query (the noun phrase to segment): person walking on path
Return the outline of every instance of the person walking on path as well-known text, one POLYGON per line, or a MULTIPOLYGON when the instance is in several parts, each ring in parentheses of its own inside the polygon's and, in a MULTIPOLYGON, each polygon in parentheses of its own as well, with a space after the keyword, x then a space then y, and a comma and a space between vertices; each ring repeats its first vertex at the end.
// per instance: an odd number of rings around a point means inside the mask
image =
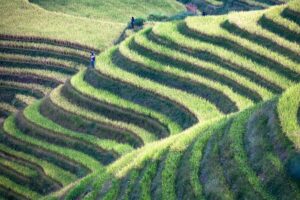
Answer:
POLYGON ((134 29, 135 18, 133 16, 131 19, 131 28, 134 29))
POLYGON ((95 63, 96 59, 94 51, 91 52, 90 61, 90 66, 91 68, 95 68, 95 63))

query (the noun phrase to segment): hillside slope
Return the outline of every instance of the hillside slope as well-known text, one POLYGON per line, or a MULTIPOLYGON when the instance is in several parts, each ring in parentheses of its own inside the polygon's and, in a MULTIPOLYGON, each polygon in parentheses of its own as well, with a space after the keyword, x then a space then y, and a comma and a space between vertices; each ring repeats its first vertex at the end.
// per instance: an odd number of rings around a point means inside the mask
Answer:
MULTIPOLYGON (((267 10, 239 13, 215 17, 191 17, 186 20, 160 24, 143 30, 116 46, 98 55, 96 69, 79 69, 78 73, 64 83, 55 88, 50 94, 14 115, 10 115, 4 122, 0 134, 0 158, 6 162, 0 162, 0 194, 6 199, 154 199, 241 199, 298 199, 300 194, 299 177, 299 148, 300 90, 299 86, 300 74, 300 26, 299 22, 300 10, 299 1, 294 1, 286 5, 273 7, 267 10)), ((82 46, 80 51, 86 51, 87 46, 82 46)), ((66 43, 68 48, 77 46, 66 43)))
POLYGON ((165 1, 157 0, 138 0, 140 1, 132 0, 112 1, 102 0, 98 1, 94 0, 63 0, 54 0, 50 1, 44 0, 29 0, 29 2, 36 4, 47 10, 65 13, 77 16, 82 16, 90 18, 95 18, 100 19, 106 21, 126 23, 128 22, 132 16, 145 18, 149 15, 154 13, 158 14, 159 13, 163 15, 173 15, 177 13, 185 10, 184 6, 180 3, 175 0, 163 0, 165 1))
POLYGON ((28 2, 27 0, 5 0, 1 1, 0 10, 1 11, 0 15, 1 19, 0 24, 0 34, 4 34, 24 36, 31 36, 71 41, 87 45, 102 50, 113 45, 114 41, 118 39, 119 36, 127 25, 126 23, 117 23, 109 22, 99 19, 92 19, 84 17, 78 17, 61 13, 48 11, 28 2))

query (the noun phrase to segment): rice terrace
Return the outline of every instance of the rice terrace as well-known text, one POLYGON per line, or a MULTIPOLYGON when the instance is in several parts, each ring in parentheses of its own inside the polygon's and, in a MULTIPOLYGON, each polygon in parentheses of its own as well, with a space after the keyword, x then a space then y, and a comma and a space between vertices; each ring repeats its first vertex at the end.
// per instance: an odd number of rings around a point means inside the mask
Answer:
POLYGON ((264 200, 300 200, 300 0, 0 0, 0 200, 151 200, 215 200, 219 199, 264 200))

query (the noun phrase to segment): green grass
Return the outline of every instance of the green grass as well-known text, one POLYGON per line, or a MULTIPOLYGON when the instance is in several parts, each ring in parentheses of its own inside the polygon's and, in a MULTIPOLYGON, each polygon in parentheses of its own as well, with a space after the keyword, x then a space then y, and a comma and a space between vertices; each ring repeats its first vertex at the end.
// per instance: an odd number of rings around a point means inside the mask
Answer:
POLYGON ((258 35, 266 38, 285 48, 290 50, 298 54, 299 56, 300 52, 300 48, 299 44, 291 42, 280 37, 274 33, 265 29, 262 28, 258 23, 259 20, 262 16, 264 12, 258 11, 251 11, 253 12, 237 13, 233 13, 228 15, 228 18, 229 22, 235 24, 235 25, 243 30, 245 30, 254 35, 258 35))
MULTIPOLYGON (((244 137, 245 149, 249 159, 249 163, 251 167, 259 177, 263 176, 264 177, 261 181, 265 188, 273 195, 280 199, 285 198, 292 199, 297 198, 300 194, 295 183, 287 173, 285 165, 286 162, 278 151, 278 147, 275 141, 280 137, 282 137, 281 145, 284 145, 286 140, 288 140, 284 133, 280 129, 280 123, 276 115, 278 98, 266 103, 252 114, 247 123, 247 130, 244 137), (275 188, 282 188, 279 190, 275 188)), ((287 147, 285 150, 288 156, 292 155, 287 147)))
MULTIPOLYGON (((174 50, 172 50, 163 46, 155 44, 143 37, 138 35, 133 39, 138 43, 150 49, 163 55, 165 54, 169 56, 176 61, 181 61, 186 62, 191 65, 196 65, 196 67, 203 68, 209 70, 211 70, 220 76, 224 76, 228 79, 233 79, 236 83, 240 84, 249 88, 255 88, 255 91, 260 91, 264 92, 262 96, 263 98, 272 96, 268 91, 264 91, 258 86, 254 84, 248 80, 235 74, 211 63, 200 60, 174 50)), ((226 94, 231 98, 236 101, 240 109, 241 109, 253 104, 247 99, 244 99, 240 97, 232 98, 238 95, 231 92, 225 93, 228 89, 222 88, 220 91, 226 94)), ((203 77, 203 83, 208 85, 213 86, 213 85, 208 78, 203 77)), ((186 72, 181 71, 178 75, 184 74, 186 72)), ((233 89, 234 89, 234 85, 228 85, 233 89)), ((239 95, 244 93, 239 91, 239 95)), ((218 80, 218 76, 214 79, 218 80)), ((224 85, 224 82, 219 81, 224 85)), ((162 68, 168 68, 167 66, 162 68)), ((212 87, 217 89, 218 87, 212 87)), ((148 32, 146 30, 144 33, 148 32)), ((201 75, 195 74, 199 76, 201 75)), ((246 96, 247 94, 243 95, 246 96)))
POLYGON ((15 97, 16 99, 26 104, 27 105, 29 105, 35 102, 36 101, 38 100, 34 97, 26 95, 21 94, 17 94, 15 97))
POLYGON ((224 131, 223 129, 219 130, 211 137, 206 146, 205 150, 203 150, 204 154, 203 158, 201 161, 200 175, 199 176, 201 183, 203 186, 203 190, 206 198, 209 199, 219 198, 228 199, 234 199, 233 193, 230 189, 228 184, 226 183, 226 179, 224 175, 223 169, 220 162, 220 158, 219 154, 221 153, 218 144, 218 140, 222 135, 224 131))
POLYGON ((190 18, 187 20, 187 24, 194 28, 199 33, 207 35, 214 37, 219 37, 220 39, 225 38, 224 43, 226 39, 230 41, 229 42, 238 44, 248 51, 251 51, 251 54, 255 56, 262 56, 272 61, 274 61, 281 65, 285 68, 289 69, 293 71, 293 73, 300 73, 300 69, 296 66, 300 64, 279 54, 271 51, 267 48, 256 44, 246 39, 237 36, 228 31, 223 30, 220 26, 228 19, 225 15, 221 17, 207 17, 201 20, 194 18, 190 18))
POLYGON ((6 1, 2 2, 0 8, 1 12, 0 33, 4 34, 30 36, 38 36, 47 38, 51 38, 63 40, 67 40, 88 45, 102 50, 107 47, 112 45, 113 43, 118 37, 125 27, 126 25, 122 23, 113 23, 95 19, 91 19, 83 17, 77 17, 55 12, 49 12, 35 5, 30 4, 25 0, 14 0, 10 1, 6 1))
POLYGON ((84 166, 93 171, 95 171, 103 168, 101 164, 90 157, 82 153, 69 149, 51 144, 47 142, 44 142, 32 137, 27 135, 23 133, 16 127, 15 122, 15 116, 11 116, 5 120, 3 127, 6 132, 7 133, 17 138, 30 144, 32 144, 45 149, 67 157, 69 159, 77 162, 82 164, 84 166))
POLYGON ((51 177, 52 179, 57 181, 63 185, 64 186, 66 186, 77 179, 76 178, 73 174, 64 170, 46 161, 25 153, 22 153, 24 152, 14 150, 8 147, 3 144, 0 144, 0 150, 17 157, 20 157, 38 165, 41 166, 47 176, 51 177))
POLYGON ((280 15, 286 7, 284 6, 279 6, 271 9, 266 12, 265 17, 269 20, 270 20, 279 25, 285 28, 287 30, 285 31, 290 31, 294 33, 295 34, 300 34, 300 27, 295 23, 294 22, 282 17, 281 15, 280 15))
POLYGON ((253 73, 257 76, 261 77, 267 81, 273 84, 283 88, 287 88, 293 84, 295 84, 292 81, 288 80, 284 77, 280 76, 276 73, 268 69, 258 65, 250 60, 246 58, 240 56, 231 51, 230 51, 207 42, 202 42, 194 40, 187 36, 180 34, 177 30, 178 24, 174 23, 167 24, 162 24, 158 26, 154 27, 153 31, 159 35, 163 35, 167 38, 171 40, 176 41, 182 46, 194 50, 205 51, 217 56, 221 58, 225 61, 241 67, 241 70, 244 69, 253 73))
POLYGON ((23 175, 30 177, 36 176, 38 172, 33 169, 21 164, 17 162, 12 161, 14 160, 9 160, 5 158, 0 157, 1 165, 3 165, 14 170, 15 171, 23 175))
MULTIPOLYGON (((229 88, 225 86, 210 80, 204 77, 195 76, 194 74, 188 74, 183 70, 179 70, 171 66, 164 65, 156 61, 151 60, 151 58, 148 58, 144 56, 142 56, 135 52, 130 50, 128 46, 124 45, 129 45, 130 39, 128 39, 127 43, 126 41, 120 45, 120 52, 129 57, 130 55, 130 59, 135 61, 136 62, 142 63, 147 67, 151 69, 157 70, 161 73, 165 73, 165 74, 169 73, 173 75, 191 80, 208 86, 209 87, 214 89, 221 93, 225 93, 226 95, 224 96, 229 96, 232 101, 236 104, 239 109, 242 109, 252 104, 252 102, 247 99, 242 97, 235 93, 229 88)), ((142 38, 136 36, 135 39, 138 40, 142 40, 142 38)), ((211 106, 207 103, 206 107, 211 106)), ((214 104, 214 101, 210 103, 214 104)))
POLYGON ((79 50, 67 47, 64 47, 51 44, 32 42, 13 41, 5 40, 0 40, 0 48, 14 49, 29 50, 36 51, 35 53, 37 54, 41 52, 41 51, 44 52, 58 54, 55 56, 72 56, 81 58, 89 60, 89 53, 84 51, 79 50), (64 55, 59 55, 59 54, 63 54, 64 55))
POLYGON ((37 57, 22 55, 18 55, 2 53, 1 52, 0 57, 1 61, 6 62, 4 61, 9 61, 19 63, 25 63, 30 66, 31 62, 32 64, 36 64, 45 65, 39 68, 42 68, 54 71, 59 71, 63 72, 67 74, 74 74, 72 73, 76 72, 76 68, 73 67, 78 65, 75 62, 52 58, 46 57, 37 57))
POLYGON ((297 84, 297 85, 288 89, 283 95, 280 99, 277 107, 280 123, 281 126, 283 131, 294 145, 296 149, 300 150, 300 141, 299 134, 300 126, 297 119, 297 116, 300 105, 300 95, 299 91, 300 87, 300 84, 297 84))
POLYGON ((57 87, 50 95, 51 101, 56 105, 70 112, 86 118, 92 120, 93 120, 107 124, 117 127, 124 128, 132 132, 137 135, 136 136, 140 138, 146 143, 154 140, 153 135, 147 131, 134 125, 118 121, 114 121, 107 118, 106 117, 99 114, 73 104, 72 104, 66 99, 62 96, 60 94, 61 87, 57 87))
POLYGON ((117 48, 113 48, 101 54, 99 58, 102 61, 97 63, 97 70, 101 71, 101 73, 106 74, 110 76, 121 80, 134 85, 140 88, 142 88, 159 95, 166 96, 173 101, 183 106, 191 112, 193 113, 202 121, 206 119, 210 119, 215 117, 220 116, 220 112, 213 106, 206 101, 195 96, 175 89, 171 88, 165 86, 146 79, 140 77, 127 72, 119 68, 113 64, 111 60, 111 56, 117 48))
POLYGON ((85 17, 90 18, 94 18, 109 22, 116 22, 125 23, 129 22, 132 16, 137 17, 142 17, 146 18, 149 14, 158 13, 165 15, 172 15, 176 13, 184 10, 184 6, 178 2, 174 0, 153 0, 149 1, 145 0, 138 1, 132 0, 112 1, 80 0, 55 0, 51 1, 41 0, 30 0, 30 2, 34 3, 48 10, 53 11, 65 13, 72 15, 85 17))
POLYGON ((15 192, 16 192, 29 199, 38 199, 42 196, 38 194, 28 189, 28 188, 13 182, 5 177, 4 176, 0 176, 0 186, 4 187, 15 192))
POLYGON ((231 180, 235 180, 236 182, 232 181, 229 183, 234 185, 230 187, 236 187, 235 192, 239 195, 251 197, 259 197, 265 199, 273 199, 273 197, 265 190, 260 181, 253 170, 248 164, 247 154, 246 153, 243 146, 243 139, 246 129, 246 124, 248 119, 253 111, 254 110, 248 109, 239 114, 233 121, 228 132, 224 136, 221 142, 223 147, 221 149, 224 153, 224 159, 228 162, 225 168, 227 170, 231 180), (237 176, 242 176, 243 180, 235 178, 237 176), (245 186, 247 183, 248 187, 245 186))
MULTIPOLYGON (((229 50, 226 49, 219 46, 214 45, 208 42, 202 42, 197 41, 196 43, 194 40, 194 44, 192 44, 193 47, 197 49, 206 49, 213 53, 214 53, 226 60, 228 60, 235 64, 239 65, 239 64, 248 70, 251 71, 256 74, 260 74, 265 79, 276 85, 286 89, 287 88, 293 85, 296 82, 294 82, 279 74, 255 62, 248 58, 239 55, 235 53, 234 53, 233 49, 229 50)), ((188 29, 196 31, 197 30, 195 30, 197 26, 190 23, 189 22, 187 18, 186 23, 187 27, 188 25, 188 29)))
MULTIPOLYGON (((4 88, 9 84, 13 87, 41 91, 45 95, 50 94, 44 100, 38 101, 20 93, 15 97, 26 104, 36 101, 16 116, 12 115, 4 121, 1 139, 0 150, 41 167, 47 176, 63 184, 63 188, 48 195, 44 199, 143 199, 160 198, 170 200, 183 198, 200 199, 219 197, 227 199, 239 198, 256 199, 278 199, 286 194, 297 197, 299 190, 291 167, 296 164, 300 146, 299 136, 299 122, 299 59, 292 59, 300 53, 299 44, 277 32, 282 26, 287 33, 298 33, 300 29, 296 22, 279 15, 289 6, 283 5, 266 10, 212 17, 190 17, 183 21, 161 23, 138 33, 98 56, 96 70, 80 70, 70 81, 50 92, 45 86, 7 81, 0 81, 4 88), (134 117, 140 116, 157 121, 169 129, 170 136, 159 140, 153 133, 143 126, 109 118, 100 108, 106 104, 122 111, 133 112, 134 117), (235 104, 240 112, 224 115, 214 103, 218 96, 207 98, 195 93, 190 86, 210 87, 213 94, 220 94, 235 104), (119 143, 119 137, 114 140, 102 139, 82 131, 90 122, 124 131, 125 143, 119 143), (120 157, 105 167, 89 155, 96 157, 88 149, 116 152, 120 157), (88 122, 83 126, 70 127, 71 120, 56 121, 63 118, 54 116, 59 108, 65 117, 76 116, 88 122), (223 26, 226 22, 248 33, 262 38, 262 43, 223 26), (145 76, 137 70, 154 72, 158 77, 145 76), (140 148, 134 149, 129 138, 138 140, 140 148), (256 92, 258 101, 247 96, 251 91, 256 92), (272 42, 278 46, 276 51, 268 47, 272 42), (267 18, 273 22, 263 24, 261 18, 267 18), (41 155, 49 155, 53 160, 42 158, 41 155), (188 87, 176 86, 175 81, 188 87), (188 65, 201 69, 193 71, 188 65), (211 71, 211 77, 202 72, 211 71), (82 148, 74 145, 76 140, 82 148), (285 56, 290 51, 294 56, 285 56), (260 100, 265 101, 255 105, 260 100)), ((13 0, 0 5, 0 9, 8 9, 1 13, 0 34, 31 35, 72 41, 102 49, 110 45, 124 27, 130 16, 136 14, 123 10, 132 1, 112 2, 106 1, 97 8, 92 0, 81 2, 76 0, 47 2, 36 0, 46 9, 58 11, 54 12, 45 10, 24 0, 13 0), (8 19, 12 12, 12 6, 15 14, 8 19), (44 27, 38 29, 36 23, 44 27)), ((15 67, 11 64, 0 69, 4 74, 31 75, 63 81, 58 68, 83 68, 73 66, 78 62, 67 60, 67 54, 88 59, 83 50, 40 42, 16 42, 12 39, 0 41, 0 45, 16 48, 8 53, 1 53, 0 59, 24 63, 54 64, 59 66, 40 69, 27 67, 15 67), (65 51, 66 56, 46 58, 42 57, 65 51), (30 49, 39 51, 33 54, 30 49)), ((8 179, 9 175, 1 177, 0 191, 11 190, 30 199, 40 198, 27 188, 8 179)), ((14 171, 30 175, 31 171, 24 166, 1 158, 1 163, 14 171)), ((139 8, 133 11, 145 17, 154 7, 149 6, 145 12, 136 1, 132 6, 139 8)), ((169 13, 177 12, 176 6, 169 10, 157 0, 149 2, 169 13)), ((248 1, 255 7, 263 7, 266 1, 248 1)), ((220 103, 226 99, 219 98, 220 103)))
POLYGON ((40 93, 45 95, 49 93, 52 89, 53 88, 43 86, 38 84, 28 83, 17 82, 11 81, 4 81, 0 80, 0 85, 5 86, 14 87, 23 89, 27 89, 33 91, 38 91, 40 93))
POLYGON ((171 134, 177 133, 181 131, 181 128, 175 123, 163 115, 153 110, 151 110, 145 107, 143 107, 121 98, 107 91, 95 88, 87 83, 88 82, 84 81, 85 70, 82 70, 74 76, 72 77, 71 82, 74 88, 75 88, 82 93, 90 97, 106 102, 110 104, 119 106, 127 109, 132 110, 138 113, 144 114, 147 116, 152 117, 156 119, 160 122, 165 125, 169 128, 171 134))
POLYGON ((144 172, 143 176, 142 176, 139 185, 140 183, 140 194, 139 194, 141 198, 147 200, 151 200, 151 181, 152 179, 155 175, 157 168, 157 164, 156 162, 152 162, 148 164, 144 172))
POLYGON ((52 71, 35 69, 29 68, 20 68, 4 67, 0 67, 0 72, 3 73, 15 75, 24 76, 36 76, 42 79, 52 79, 58 82, 62 83, 68 79, 69 77, 70 76, 61 73, 52 71))
POLYGON ((6 111, 10 113, 16 113, 17 112, 17 108, 9 104, 4 102, 0 102, 0 109, 6 111))
POLYGON ((40 100, 39 102, 27 107, 24 111, 24 114, 26 118, 35 124, 42 127, 47 129, 58 133, 67 135, 81 140, 81 141, 85 141, 89 143, 97 145, 98 147, 107 151, 113 151, 120 155, 126 154, 127 153, 131 151, 133 149, 129 145, 121 144, 111 140, 106 140, 97 138, 93 136, 80 133, 76 132, 74 132, 59 125, 48 119, 40 114, 39 109, 41 102, 40 100))

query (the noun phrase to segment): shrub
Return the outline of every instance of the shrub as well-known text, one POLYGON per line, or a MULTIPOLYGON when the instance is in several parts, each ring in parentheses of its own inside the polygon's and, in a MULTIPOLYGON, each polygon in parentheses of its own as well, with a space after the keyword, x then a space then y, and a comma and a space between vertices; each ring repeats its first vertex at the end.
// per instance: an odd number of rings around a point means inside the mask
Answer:
POLYGON ((134 24, 136 26, 143 26, 145 21, 145 19, 141 18, 136 18, 134 24))
POLYGON ((182 20, 189 16, 195 16, 196 14, 191 12, 185 11, 187 12, 181 12, 175 15, 169 17, 168 21, 181 20, 182 20))
POLYGON ((166 21, 170 18, 168 16, 161 14, 150 14, 147 18, 148 21, 166 21))

